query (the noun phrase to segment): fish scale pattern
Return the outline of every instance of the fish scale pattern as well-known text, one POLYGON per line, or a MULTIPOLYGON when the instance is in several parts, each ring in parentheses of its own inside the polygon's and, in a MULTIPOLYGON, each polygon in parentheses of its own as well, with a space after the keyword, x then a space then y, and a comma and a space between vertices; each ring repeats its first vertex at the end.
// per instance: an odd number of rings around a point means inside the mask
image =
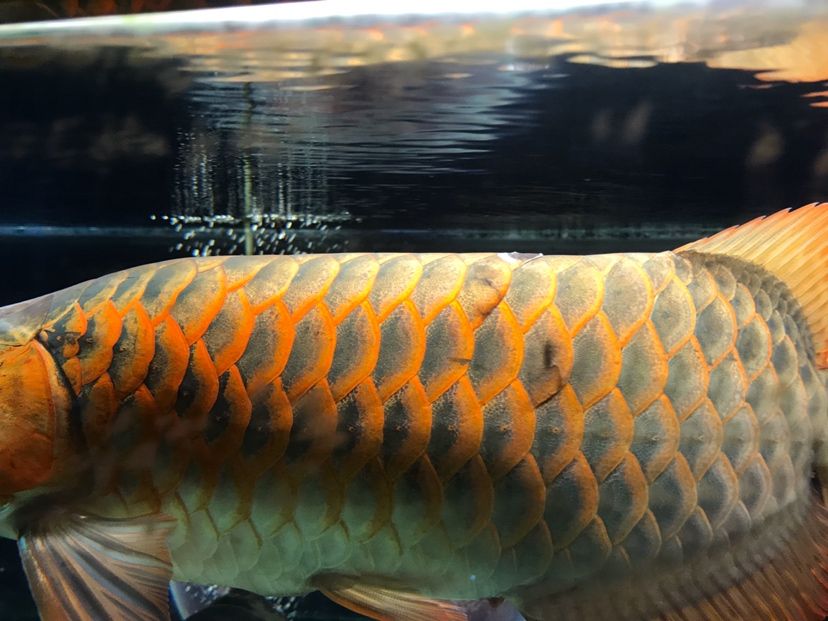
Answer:
POLYGON ((181 259, 118 273, 54 294, 51 312, 38 337, 55 358, 78 401, 69 427, 95 467, 89 510, 115 517, 162 510, 179 520, 170 543, 178 579, 236 585, 268 594, 306 591, 314 576, 333 573, 385 575, 439 597, 468 598, 516 592, 532 584, 562 590, 599 571, 626 572, 656 560, 675 560, 733 537, 805 494, 815 423, 826 424, 826 391, 816 371, 806 323, 784 285, 759 268, 723 257, 666 253, 571 257, 503 255, 325 255, 181 259))

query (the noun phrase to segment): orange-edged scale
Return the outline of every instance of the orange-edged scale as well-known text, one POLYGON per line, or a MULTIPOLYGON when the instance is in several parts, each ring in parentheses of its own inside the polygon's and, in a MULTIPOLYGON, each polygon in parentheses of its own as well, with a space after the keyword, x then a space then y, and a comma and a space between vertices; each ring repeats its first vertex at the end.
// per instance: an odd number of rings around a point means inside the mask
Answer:
POLYGON ((43 619, 166 619, 169 579, 242 587, 261 594, 297 594, 320 588, 336 601, 378 620, 464 620, 461 600, 506 597, 529 619, 819 619, 828 609, 825 511, 812 483, 828 480, 828 205, 812 205, 751 222, 670 253, 581 256, 490 254, 359 254, 179 259, 123 271, 0 310, 0 485, 2 534, 16 538, 43 619))

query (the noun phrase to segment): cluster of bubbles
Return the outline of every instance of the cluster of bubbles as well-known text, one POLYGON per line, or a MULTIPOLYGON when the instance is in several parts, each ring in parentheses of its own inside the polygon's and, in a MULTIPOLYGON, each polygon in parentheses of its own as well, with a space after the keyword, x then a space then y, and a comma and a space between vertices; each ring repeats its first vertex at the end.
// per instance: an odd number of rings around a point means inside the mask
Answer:
POLYGON ((295 214, 254 212, 240 216, 229 214, 168 214, 151 216, 151 220, 166 223, 180 234, 180 240, 169 249, 176 254, 186 253, 192 256, 205 256, 235 254, 295 254, 317 252, 343 252, 348 244, 345 239, 334 234, 340 231, 345 223, 354 222, 355 218, 345 212, 334 214, 317 214, 307 213, 295 214))
POLYGON ((171 597, 179 616, 188 619, 214 621, 224 615, 239 613, 240 617, 245 619, 254 618, 263 621, 279 620, 294 621, 301 615, 300 604, 304 598, 295 596, 261 596, 235 589, 213 585, 201 585, 190 583, 174 582, 171 586, 171 597))
POLYGON ((299 608, 302 598, 297 596, 285 596, 281 597, 265 597, 265 600, 269 606, 271 606, 274 611, 279 613, 285 617, 288 621, 293 621, 298 618, 299 608))

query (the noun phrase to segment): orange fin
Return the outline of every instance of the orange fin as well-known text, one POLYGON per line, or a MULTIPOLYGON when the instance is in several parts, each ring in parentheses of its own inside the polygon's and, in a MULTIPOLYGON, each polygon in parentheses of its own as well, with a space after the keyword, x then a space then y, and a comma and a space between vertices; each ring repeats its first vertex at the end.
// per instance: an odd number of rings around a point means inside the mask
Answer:
POLYGON ((598 584, 556 595, 530 594, 523 596, 522 614, 530 621, 553 619, 557 621, 639 621, 644 618, 663 621, 823 621, 828 610, 828 511, 814 498, 806 501, 808 505, 787 508, 732 544, 723 543, 724 550, 677 565, 665 565, 635 576, 603 580, 598 584))
POLYGON ((828 368, 828 203, 814 203, 795 210, 785 210, 767 217, 761 217, 739 226, 732 227, 712 236, 681 247, 676 251, 692 251, 733 256, 763 267, 786 283, 802 307, 811 330, 815 346, 817 365, 822 368, 828 368))
POLYGON ((39 522, 19 539, 19 548, 28 580, 43 621, 116 619, 150 621, 169 619, 168 586, 172 570, 166 540, 173 523, 158 516, 128 520, 110 520, 72 515, 64 515, 39 522))
POLYGON ((464 608, 457 602, 436 600, 403 591, 372 585, 358 585, 351 578, 336 576, 325 576, 316 580, 317 585, 326 596, 349 610, 379 621, 467 621, 468 617, 464 608))

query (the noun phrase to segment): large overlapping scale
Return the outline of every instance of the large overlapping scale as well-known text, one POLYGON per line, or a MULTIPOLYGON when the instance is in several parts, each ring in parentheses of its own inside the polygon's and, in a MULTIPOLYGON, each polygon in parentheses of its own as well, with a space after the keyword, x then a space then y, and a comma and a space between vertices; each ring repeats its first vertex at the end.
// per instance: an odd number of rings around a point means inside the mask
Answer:
POLYGON ((666 253, 570 257, 506 255, 326 255, 184 259, 128 270, 56 294, 40 336, 78 398, 71 422, 78 441, 96 465, 89 510, 117 517, 161 510, 179 521, 170 543, 177 578, 237 586, 269 594, 308 590, 315 575, 391 576, 403 588, 455 599, 492 596, 537 583, 561 590, 601 571, 627 571, 658 559, 678 559, 739 535, 807 493, 813 424, 826 416, 825 389, 813 363, 813 347, 798 305, 782 283, 753 265, 721 257, 666 253))

